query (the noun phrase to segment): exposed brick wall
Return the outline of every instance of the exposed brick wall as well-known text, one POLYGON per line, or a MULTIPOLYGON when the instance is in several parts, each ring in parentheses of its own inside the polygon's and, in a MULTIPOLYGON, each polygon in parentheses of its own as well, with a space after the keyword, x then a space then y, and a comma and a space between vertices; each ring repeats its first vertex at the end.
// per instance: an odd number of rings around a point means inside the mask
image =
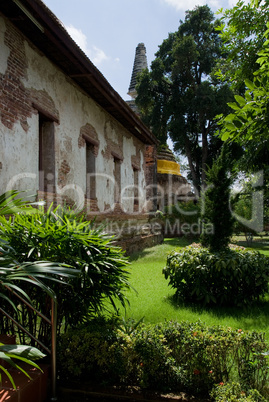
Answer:
POLYGON ((99 209, 98 205, 97 198, 93 198, 89 199, 85 199, 85 205, 84 212, 87 214, 85 215, 92 213, 92 214, 99 213, 99 209))
POLYGON ((96 157, 98 154, 99 148, 99 144, 98 135, 95 129, 91 124, 87 123, 85 126, 81 127, 79 136, 78 141, 78 147, 81 148, 86 146, 86 141, 87 141, 92 144, 93 144, 93 152, 96 157))
POLYGON ((59 117, 59 112, 56 107, 53 100, 45 90, 41 90, 31 89, 30 93, 31 99, 31 101, 34 107, 35 108, 39 111, 45 115, 50 117, 53 121, 59 122, 60 118, 59 117))
POLYGON ((136 154, 131 156, 131 161, 133 166, 134 166, 138 169, 140 168, 141 162, 141 151, 143 155, 144 149, 144 144, 141 144, 139 140, 137 138, 133 138, 133 140, 136 150, 136 154))
POLYGON ((70 166, 66 160, 63 160, 59 169, 58 174, 58 186, 62 188, 63 187, 67 184, 68 177, 67 176, 68 174, 71 170, 70 166))
POLYGON ((156 218, 146 214, 131 215, 127 214, 120 215, 112 214, 100 214, 97 216, 93 216, 89 215, 87 219, 91 220, 95 217, 95 225, 98 226, 101 224, 105 223, 105 227, 109 234, 114 235, 115 243, 116 244, 126 251, 128 255, 136 251, 141 251, 146 247, 150 247, 160 243, 163 241, 163 228, 161 222, 156 218))
POLYGON ((9 47, 10 51, 7 63, 7 69, 5 74, 0 74, 0 95, 1 93, 0 101, 1 121, 4 126, 11 129, 17 121, 20 121, 21 125, 26 132, 28 129, 27 118, 32 115, 32 110, 30 94, 25 88, 22 81, 26 76, 27 61, 24 49, 23 37, 21 35, 6 19, 5 44, 9 47))
POLYGON ((27 120, 32 114, 36 112, 35 108, 44 112, 51 117, 52 120, 57 121, 59 120, 59 113, 54 104, 52 99, 44 90, 26 89, 22 81, 23 79, 27 78, 27 61, 24 44, 24 37, 9 21, 5 19, 6 26, 5 41, 6 46, 10 49, 10 52, 7 63, 7 69, 5 74, 0 74, 0 101, 1 121, 4 126, 11 129, 18 120, 26 133, 29 128, 27 120))
POLYGON ((148 145, 146 148, 145 153, 145 162, 144 166, 146 182, 147 190, 146 198, 149 200, 147 207, 148 212, 152 211, 156 211, 157 205, 157 151, 155 146, 148 145))
MULTIPOLYGON (((2 124, 11 130, 18 121, 26 133, 29 129, 27 121, 34 114, 40 113, 41 116, 46 117, 56 123, 60 123, 60 116, 53 99, 45 90, 29 89, 25 88, 24 83, 27 79, 27 61, 25 51, 23 35, 5 19, 6 26, 5 37, 5 44, 10 51, 7 63, 7 69, 5 73, 0 75, 0 114, 2 124)), ((113 158, 124 159, 123 149, 124 137, 133 142, 135 148, 134 155, 128 154, 131 159, 130 163, 138 169, 141 167, 141 153, 146 157, 143 167, 146 179, 146 186, 155 182, 154 169, 156 158, 155 147, 147 147, 122 127, 106 113, 106 120, 103 127, 106 146, 102 153, 105 163, 113 158)), ((97 198, 85 199, 85 208, 90 210, 94 216, 101 217, 101 219, 119 219, 123 223, 133 219, 138 223, 132 234, 123 231, 122 235, 118 240, 124 249, 141 249, 147 245, 154 244, 161 234, 145 233, 140 230, 141 220, 147 222, 147 217, 128 216, 123 211, 120 204, 116 204, 112 215, 99 214, 97 198)), ((57 185, 61 188, 68 184, 68 175, 72 174, 72 163, 68 152, 64 153, 59 147, 63 142, 55 144, 55 155, 62 158, 56 161, 59 165, 57 185)), ((79 149, 86 146, 87 137, 91 139, 94 147, 94 153, 97 157, 99 150, 99 141, 96 131, 90 123, 82 127, 77 138, 79 149)), ((46 200, 46 208, 52 204, 54 207, 65 204, 73 207, 74 201, 64 195, 60 195, 53 192, 46 192, 38 191, 37 199, 46 200)), ((138 204, 134 204, 134 210, 138 210, 138 204)), ((107 202, 107 208, 111 209, 107 202)), ((67 142, 67 133, 65 139, 67 142)))

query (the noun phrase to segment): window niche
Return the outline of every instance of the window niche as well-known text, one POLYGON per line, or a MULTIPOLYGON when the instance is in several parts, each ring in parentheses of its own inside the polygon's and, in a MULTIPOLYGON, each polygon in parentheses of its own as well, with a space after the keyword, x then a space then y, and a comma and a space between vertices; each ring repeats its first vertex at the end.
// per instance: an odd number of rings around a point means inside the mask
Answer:
POLYGON ((91 143, 87 141, 86 142, 86 198, 89 199, 96 199, 96 163, 95 146, 91 143))
POLYGON ((123 159, 121 156, 113 152, 112 153, 114 164, 113 174, 114 176, 114 211, 116 212, 120 212, 121 208, 121 166, 123 159))
POLYGON ((133 187, 134 191, 133 192, 133 212, 138 212, 139 210, 139 169, 137 166, 133 165, 133 178, 134 182, 133 187))
MULTIPOLYGON (((97 193, 96 188, 97 184, 96 171, 96 158, 98 154, 99 146, 99 140, 92 138, 89 134, 89 129, 87 133, 81 133, 82 138, 85 142, 85 155, 86 183, 86 189, 85 194, 87 209, 88 207, 90 212, 98 212, 99 210, 97 200, 97 193)), ((93 128, 89 125, 87 125, 86 128, 90 128, 89 127, 93 130, 93 128)), ((96 134, 95 129, 93 134, 96 134)))
POLYGON ((46 116, 39 112, 39 191, 50 193, 55 193, 55 122, 51 120, 46 116))

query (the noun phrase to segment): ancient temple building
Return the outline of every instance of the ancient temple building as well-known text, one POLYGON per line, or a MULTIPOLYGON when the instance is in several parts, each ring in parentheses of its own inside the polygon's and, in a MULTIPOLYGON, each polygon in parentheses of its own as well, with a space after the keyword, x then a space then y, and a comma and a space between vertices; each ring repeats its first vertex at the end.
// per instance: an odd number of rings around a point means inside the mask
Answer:
POLYGON ((176 161, 176 159, 172 151, 168 148, 169 147, 165 148, 164 147, 158 150, 157 157, 157 210, 164 210, 166 206, 170 205, 174 205, 180 201, 185 201, 187 196, 191 193, 191 187, 187 180, 181 175, 180 170, 180 165, 176 161))
POLYGON ((151 223, 155 213, 156 153, 157 139, 130 108, 68 34, 63 25, 41 0, 0 0, 0 188, 1 194, 9 190, 27 190, 38 199, 45 199, 48 205, 68 204, 84 211, 90 219, 95 218, 97 222, 106 222, 106 231, 116 236, 119 245, 130 252, 158 243, 161 235, 151 223))
MULTIPOLYGON (((166 147, 160 146, 162 147, 157 147, 156 185, 157 191, 155 194, 156 198, 155 203, 157 210, 163 210, 168 205, 173 205, 180 201, 184 201, 186 197, 191 191, 191 186, 184 177, 180 174, 180 166, 176 161, 175 156, 168 146, 166 147)), ((132 98, 132 100, 127 101, 128 105, 139 115, 139 111, 137 105, 134 103, 137 96, 136 86, 137 82, 137 74, 148 67, 147 60, 145 43, 139 43, 136 49, 131 79, 128 93, 132 98)), ((148 148, 153 149, 150 145, 148 148)))

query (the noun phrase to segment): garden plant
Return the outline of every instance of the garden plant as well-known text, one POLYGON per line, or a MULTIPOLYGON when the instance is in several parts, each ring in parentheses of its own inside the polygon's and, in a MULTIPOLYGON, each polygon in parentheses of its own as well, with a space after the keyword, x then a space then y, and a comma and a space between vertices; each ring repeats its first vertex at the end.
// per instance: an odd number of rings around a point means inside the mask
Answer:
MULTIPOLYGON (((110 300, 113 306, 116 299, 122 304, 126 304, 125 291, 129 287, 128 280, 128 261, 121 249, 113 245, 112 239, 102 233, 103 228, 94 228, 92 223, 70 211, 59 207, 55 209, 51 207, 48 211, 36 210, 32 215, 17 214, 7 219, 1 216, 0 236, 3 240, 11 258, 21 264, 26 264, 30 261, 49 261, 54 264, 61 264, 68 265, 77 275, 69 279, 63 276, 55 283, 42 280, 58 296, 58 332, 82 322, 87 315, 95 314, 102 309, 104 300, 110 300)), ((20 317, 29 329, 34 332, 38 338, 43 341, 49 337, 48 330, 27 307, 21 307, 20 317)), ((50 307, 50 300, 44 300, 44 295, 35 287, 30 285, 23 286, 36 308, 44 314, 48 314, 50 307)), ((26 342, 25 334, 19 332, 21 342, 26 342)), ((3 320, 1 324, 4 328, 10 324, 3 320)))
MULTIPOLYGON (((75 274, 73 270, 68 267, 55 262, 41 261, 28 261, 20 262, 14 257, 13 250, 9 244, 1 239, 0 252, 0 287, 1 307, 6 306, 11 308, 12 315, 18 310, 11 297, 11 293, 6 291, 6 285, 10 289, 14 290, 30 302, 29 294, 26 293, 24 289, 26 283, 40 292, 40 289, 51 297, 55 296, 49 287, 43 283, 40 279, 44 279, 57 281, 58 278, 70 277, 75 274)), ((0 358, 11 366, 19 370, 29 377, 29 374, 22 368, 20 363, 24 362, 34 367, 40 368, 34 361, 46 356, 36 348, 28 345, 6 345, 0 342, 0 358)), ((3 221, 5 215, 22 214, 26 215, 35 213, 36 209, 28 202, 24 198, 20 198, 20 194, 16 191, 11 191, 0 195, 0 217, 3 221)), ((1 372, 5 373, 14 388, 16 387, 12 375, 2 363, 0 365, 0 385, 2 381, 1 372)), ((5 333, 5 329, 2 326, 1 331, 5 333)))
POLYGON ((254 331, 246 331, 218 326, 208 326, 199 321, 194 323, 186 322, 167 321, 159 324, 147 324, 141 323, 129 331, 118 317, 94 319, 77 328, 69 331, 61 336, 58 349, 59 359, 59 374, 62 384, 71 383, 75 386, 76 382, 92 385, 98 383, 104 386, 137 386, 143 389, 164 392, 186 392, 190 394, 208 397, 216 384, 229 384, 233 382, 239 382, 242 390, 250 394, 256 392, 262 402, 261 393, 268 396, 268 363, 266 355, 268 347, 263 335, 254 331))

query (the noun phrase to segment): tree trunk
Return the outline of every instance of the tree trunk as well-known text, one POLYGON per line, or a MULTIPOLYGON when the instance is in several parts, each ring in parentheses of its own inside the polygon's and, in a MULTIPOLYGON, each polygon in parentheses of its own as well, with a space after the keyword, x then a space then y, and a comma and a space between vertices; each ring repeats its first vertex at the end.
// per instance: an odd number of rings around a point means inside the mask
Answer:
POLYGON ((193 155, 192 155, 189 143, 189 140, 186 136, 185 141, 185 150, 188 161, 189 166, 191 173, 193 184, 198 192, 199 194, 200 192, 200 185, 198 176, 197 176, 195 167, 193 162, 193 155))
POLYGON ((201 187, 204 188, 206 184, 206 172, 207 168, 206 164, 208 155, 208 143, 207 134, 208 130, 204 128, 203 132, 202 133, 202 153, 201 178, 201 187))

